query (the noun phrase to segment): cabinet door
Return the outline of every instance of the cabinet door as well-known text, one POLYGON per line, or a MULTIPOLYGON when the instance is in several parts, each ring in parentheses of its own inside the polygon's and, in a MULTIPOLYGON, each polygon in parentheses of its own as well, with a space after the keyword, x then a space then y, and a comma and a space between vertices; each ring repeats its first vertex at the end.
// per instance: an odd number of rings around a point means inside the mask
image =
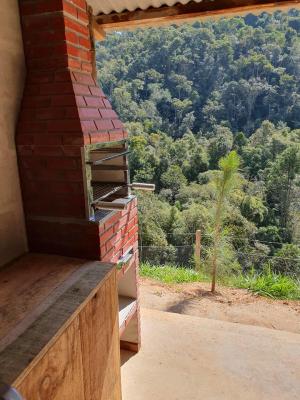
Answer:
POLYGON ((38 356, 29 371, 24 376, 16 388, 26 400, 121 400, 120 356, 118 310, 116 279, 116 274, 114 270, 104 282, 95 294, 81 310, 71 323, 48 349, 43 356, 38 356))
POLYGON ((49 349, 44 356, 42 356, 24 378, 17 388, 25 400, 85 400, 84 390, 81 347, 79 331, 79 317, 76 317, 72 323, 49 349))
POLYGON ((119 339, 118 306, 115 271, 105 282, 102 287, 82 311, 79 316, 82 348, 83 370, 85 393, 85 400, 121 400, 120 356, 119 339))

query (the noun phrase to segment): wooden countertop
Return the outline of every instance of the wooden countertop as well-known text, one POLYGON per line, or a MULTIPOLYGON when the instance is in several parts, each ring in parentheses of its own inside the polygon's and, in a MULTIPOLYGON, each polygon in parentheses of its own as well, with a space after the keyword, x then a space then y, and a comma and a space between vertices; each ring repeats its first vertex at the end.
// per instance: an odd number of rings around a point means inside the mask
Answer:
POLYGON ((72 320, 80 310, 95 293, 115 268, 113 264, 94 261, 89 261, 53 255, 31 253, 0 269, 0 381, 13 385, 15 381, 37 355, 43 351, 72 320))

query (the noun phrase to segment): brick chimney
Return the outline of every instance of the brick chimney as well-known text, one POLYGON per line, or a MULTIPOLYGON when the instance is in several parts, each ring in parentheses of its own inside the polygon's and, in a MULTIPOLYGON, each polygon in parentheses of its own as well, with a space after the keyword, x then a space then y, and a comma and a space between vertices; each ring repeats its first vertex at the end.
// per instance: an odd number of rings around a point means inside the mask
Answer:
MULTIPOLYGON (((20 6, 27 71, 27 78, 17 132, 16 140, 29 246, 31 251, 38 251, 97 259, 105 257, 100 254, 99 237, 99 226, 86 218, 85 199, 81 150, 84 145, 124 139, 128 136, 121 122, 103 92, 99 87, 93 75, 95 68, 92 34, 89 28, 89 14, 85 0, 20 0, 20 6)), ((136 209, 136 201, 129 208, 136 209)))

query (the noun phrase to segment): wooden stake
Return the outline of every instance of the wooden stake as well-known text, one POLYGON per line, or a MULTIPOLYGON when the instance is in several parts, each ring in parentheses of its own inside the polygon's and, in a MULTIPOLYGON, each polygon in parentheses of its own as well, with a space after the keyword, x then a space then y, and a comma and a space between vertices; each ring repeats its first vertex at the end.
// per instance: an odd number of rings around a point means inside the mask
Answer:
POLYGON ((196 237, 195 254, 195 262, 196 270, 200 271, 200 267, 201 251, 201 232, 202 231, 198 230, 196 232, 196 237))

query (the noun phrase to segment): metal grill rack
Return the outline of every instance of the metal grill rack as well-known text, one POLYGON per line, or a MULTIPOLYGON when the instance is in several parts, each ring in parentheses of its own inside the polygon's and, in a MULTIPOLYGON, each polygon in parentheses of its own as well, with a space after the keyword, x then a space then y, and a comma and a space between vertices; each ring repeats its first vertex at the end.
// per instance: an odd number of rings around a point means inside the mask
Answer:
POLYGON ((93 194, 93 204, 97 203, 97 202, 105 199, 115 194, 121 190, 122 189, 126 188, 126 185, 117 185, 113 183, 106 183, 92 182, 93 194))
POLYGON ((86 174, 86 194, 87 216, 91 219, 98 219, 102 214, 99 210, 105 210, 110 212, 114 210, 123 210, 127 207, 124 201, 130 195, 129 182, 128 161, 127 156, 129 153, 127 141, 123 141, 99 144, 86 146, 83 150, 84 162, 86 174))
POLYGON ((124 141, 99 144, 86 146, 83 150, 84 161, 86 176, 85 185, 86 183, 86 199, 87 215, 89 219, 99 220, 102 215, 99 211, 104 210, 110 212, 116 210, 120 211, 125 210, 130 199, 131 189, 148 190, 154 190, 154 185, 144 184, 145 183, 130 184, 129 178, 128 161, 129 150, 127 140, 122 140, 124 141))

